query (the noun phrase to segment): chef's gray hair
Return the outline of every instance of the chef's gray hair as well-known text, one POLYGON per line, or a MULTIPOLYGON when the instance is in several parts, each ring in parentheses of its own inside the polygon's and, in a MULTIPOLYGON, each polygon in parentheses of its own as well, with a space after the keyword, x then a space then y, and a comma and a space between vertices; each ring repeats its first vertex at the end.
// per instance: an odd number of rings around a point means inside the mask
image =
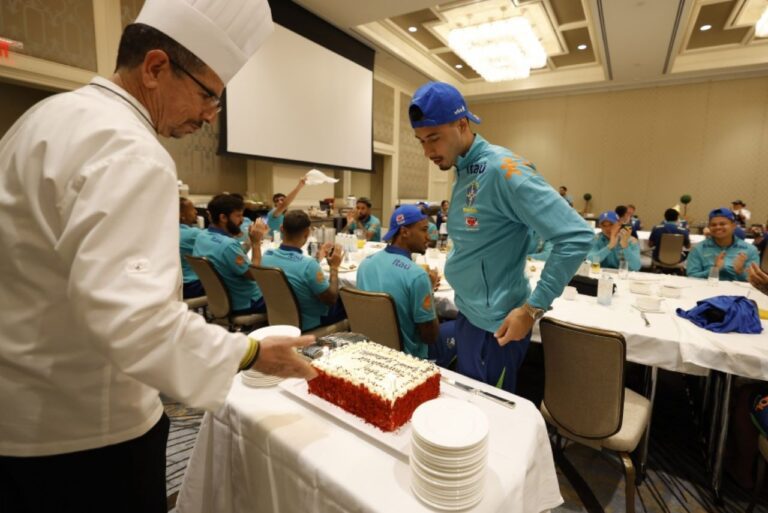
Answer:
MULTIPOLYGON (((129 24, 124 30, 119 45, 116 69, 130 69, 140 65, 143 61, 147 52, 154 49, 162 50, 168 55, 169 59, 190 72, 200 71, 205 67, 205 63, 188 50, 173 39, 153 27, 143 24, 129 24)), ((182 73, 173 66, 175 74, 182 73)))

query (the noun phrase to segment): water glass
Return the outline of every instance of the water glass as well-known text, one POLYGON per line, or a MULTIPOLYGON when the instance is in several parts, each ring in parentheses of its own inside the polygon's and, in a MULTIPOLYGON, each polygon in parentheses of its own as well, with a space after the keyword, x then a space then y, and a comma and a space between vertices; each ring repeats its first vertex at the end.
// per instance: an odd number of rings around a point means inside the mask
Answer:
POLYGON ((629 275, 629 270, 628 263, 626 260, 622 260, 619 262, 618 273, 618 277, 621 279, 627 279, 629 275))
POLYGON ((710 286, 716 286, 719 282, 719 275, 720 271, 718 267, 714 266, 710 269, 708 276, 708 282, 710 286))

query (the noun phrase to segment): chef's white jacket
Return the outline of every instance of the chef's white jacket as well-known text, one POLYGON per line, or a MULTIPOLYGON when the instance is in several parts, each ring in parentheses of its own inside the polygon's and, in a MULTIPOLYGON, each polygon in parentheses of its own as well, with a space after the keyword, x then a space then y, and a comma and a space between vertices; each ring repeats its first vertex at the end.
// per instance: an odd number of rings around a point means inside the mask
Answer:
POLYGON ((152 428, 163 412, 158 390, 191 406, 214 409, 222 404, 248 345, 246 337, 208 324, 179 300, 180 264, 178 257, 178 196, 175 164, 156 138, 147 110, 124 90, 109 81, 96 77, 88 86, 47 99, 29 110, 0 141, 0 451, 0 455, 23 456, 49 455, 100 447, 136 438, 152 428))

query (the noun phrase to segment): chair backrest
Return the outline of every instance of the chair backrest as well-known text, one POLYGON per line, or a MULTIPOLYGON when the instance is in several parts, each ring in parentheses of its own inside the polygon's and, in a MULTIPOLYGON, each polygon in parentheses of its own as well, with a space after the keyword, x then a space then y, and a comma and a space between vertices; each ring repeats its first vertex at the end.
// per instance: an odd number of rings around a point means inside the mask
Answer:
POLYGON ((763 271, 768 272, 768 247, 764 249, 762 254, 760 267, 761 267, 763 271))
POLYGON ((184 255, 187 261, 200 279, 205 290, 208 301, 208 313, 215 319, 229 318, 231 309, 231 302, 228 291, 221 277, 211 262, 204 257, 200 257, 189 255, 184 255))
POLYGON ((659 244, 658 261, 663 264, 670 265, 674 265, 678 263, 682 260, 682 251, 685 237, 681 234, 663 233, 660 240, 659 244))
POLYGON ((621 427, 623 419, 624 387, 624 371, 626 348, 625 340, 620 333, 589 328, 551 319, 545 318, 540 321, 540 328, 544 354, 545 378, 544 403, 552 418, 567 431, 579 437, 589 439, 602 439, 615 434, 621 427))
POLYGON ((367 292, 352 288, 342 287, 339 292, 350 326, 350 331, 363 334, 372 341, 400 351, 404 350, 396 308, 392 297, 388 294, 381 292, 367 292))
POLYGON ((267 317, 270 325, 288 325, 301 327, 301 319, 299 303, 289 282, 282 269, 274 267, 251 266, 250 270, 261 290, 267 307, 267 317))

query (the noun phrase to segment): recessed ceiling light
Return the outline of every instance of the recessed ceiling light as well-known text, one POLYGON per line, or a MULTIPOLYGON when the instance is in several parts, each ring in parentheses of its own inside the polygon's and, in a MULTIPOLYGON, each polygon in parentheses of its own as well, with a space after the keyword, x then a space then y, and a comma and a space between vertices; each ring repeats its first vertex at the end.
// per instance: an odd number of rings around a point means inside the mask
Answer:
POLYGON ((408 26, 408 31, 412 33, 416 32, 418 30, 416 26, 410 26, 409 28, 408 26))
POLYGON ((705 24, 701 26, 700 26, 699 30, 702 31, 707 31, 711 29, 712 27, 713 26, 709 24, 705 24))
POLYGON ((581 44, 577 46, 578 51, 579 50, 585 50, 589 47, 585 44, 581 44))
POLYGON ((462 69, 463 67, 463 65, 461 64, 456 64, 455 67, 457 69, 462 69))

